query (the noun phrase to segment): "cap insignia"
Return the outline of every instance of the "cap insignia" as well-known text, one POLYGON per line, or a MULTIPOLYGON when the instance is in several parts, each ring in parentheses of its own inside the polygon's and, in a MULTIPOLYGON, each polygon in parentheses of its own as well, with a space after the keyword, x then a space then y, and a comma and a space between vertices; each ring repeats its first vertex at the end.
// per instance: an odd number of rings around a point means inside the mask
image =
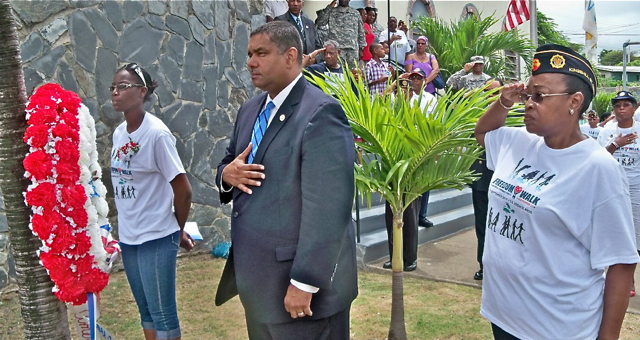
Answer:
POLYGON ((550 64, 553 68, 558 69, 560 69, 564 67, 565 65, 565 60, 563 56, 556 54, 550 60, 550 64))

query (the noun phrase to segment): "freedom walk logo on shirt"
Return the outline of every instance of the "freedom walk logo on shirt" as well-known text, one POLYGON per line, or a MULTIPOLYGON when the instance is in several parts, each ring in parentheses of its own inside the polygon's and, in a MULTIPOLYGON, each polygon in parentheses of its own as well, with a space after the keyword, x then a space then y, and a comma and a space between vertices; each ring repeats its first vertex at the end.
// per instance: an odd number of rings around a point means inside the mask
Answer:
POLYGON ((513 241, 523 243, 522 235, 526 229, 522 220, 519 222, 517 217, 520 212, 524 212, 531 215, 542 199, 538 195, 557 175, 548 172, 535 169, 522 158, 510 173, 503 179, 496 175, 491 184, 491 193, 501 199, 503 204, 502 210, 495 212, 492 206, 488 214, 487 228, 513 241))
POLYGON ((132 158, 140 149, 140 144, 135 142, 129 137, 129 142, 112 152, 112 162, 111 173, 113 178, 118 178, 118 184, 114 186, 114 199, 136 199, 136 191, 135 186, 128 182, 133 182, 133 175, 130 169, 130 163, 132 158))

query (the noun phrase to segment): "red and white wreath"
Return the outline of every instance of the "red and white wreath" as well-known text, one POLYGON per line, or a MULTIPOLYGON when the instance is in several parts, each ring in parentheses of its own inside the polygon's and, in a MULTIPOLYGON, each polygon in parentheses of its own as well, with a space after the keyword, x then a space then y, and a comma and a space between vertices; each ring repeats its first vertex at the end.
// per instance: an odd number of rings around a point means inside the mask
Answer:
POLYGON ((120 251, 117 243, 110 238, 110 227, 107 220, 108 206, 105 200, 106 189, 101 180, 101 172, 95 140, 96 136, 95 123, 88 110, 75 93, 65 90, 57 84, 48 83, 38 88, 30 98, 26 109, 28 125, 23 141, 30 146, 30 151, 24 159, 25 176, 32 181, 25 194, 25 201, 32 209, 30 228, 42 242, 39 254, 41 261, 55 285, 53 291, 60 300, 78 305, 87 301, 87 292, 98 293, 107 285, 109 272, 112 262, 120 251))

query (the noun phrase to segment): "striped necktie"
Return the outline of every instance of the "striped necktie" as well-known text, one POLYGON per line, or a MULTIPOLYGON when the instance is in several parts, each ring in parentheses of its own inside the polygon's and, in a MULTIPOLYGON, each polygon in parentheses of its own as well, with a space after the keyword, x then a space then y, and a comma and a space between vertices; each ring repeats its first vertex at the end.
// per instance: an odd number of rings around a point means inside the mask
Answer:
POLYGON ((258 147, 266 131, 268 124, 269 118, 271 114, 271 110, 276 106, 274 104, 271 100, 267 105, 265 109, 260 113, 254 125, 251 140, 252 145, 252 149, 250 154, 247 159, 247 165, 252 163, 257 152, 258 147))
POLYGON ((304 45, 305 37, 305 32, 302 24, 301 19, 300 17, 296 17, 295 20, 298 26, 299 30, 301 34, 301 37, 303 41, 303 45, 304 45))

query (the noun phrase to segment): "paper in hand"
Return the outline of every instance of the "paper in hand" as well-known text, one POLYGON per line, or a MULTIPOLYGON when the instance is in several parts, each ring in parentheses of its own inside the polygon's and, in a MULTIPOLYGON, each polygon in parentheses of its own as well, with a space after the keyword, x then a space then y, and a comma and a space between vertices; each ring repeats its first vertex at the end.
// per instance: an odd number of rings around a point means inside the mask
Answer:
POLYGON ((200 241, 204 239, 203 238, 198 228, 198 226, 196 222, 186 222, 185 224, 184 231, 188 233, 191 238, 196 241, 200 241))

